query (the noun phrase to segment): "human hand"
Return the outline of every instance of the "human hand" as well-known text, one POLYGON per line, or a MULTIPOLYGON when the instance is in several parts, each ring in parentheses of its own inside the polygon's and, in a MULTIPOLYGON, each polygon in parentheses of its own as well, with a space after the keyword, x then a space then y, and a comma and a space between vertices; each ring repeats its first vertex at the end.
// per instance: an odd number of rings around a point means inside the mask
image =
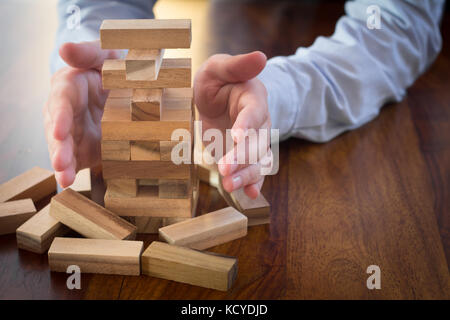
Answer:
POLYGON ((110 50, 102 50, 98 41, 79 43, 64 43, 59 50, 60 55, 69 66, 63 68, 57 71, 52 77, 49 97, 43 109, 46 135, 51 162, 55 172, 56 179, 62 188, 68 187, 73 183, 77 171, 87 167, 93 167, 100 163, 100 152, 101 130, 100 123, 108 91, 103 90, 100 71, 104 60, 118 58, 118 52, 110 50))
POLYGON ((270 130, 271 124, 270 115, 268 110, 267 93, 264 85, 256 76, 262 71, 266 63, 266 56, 260 52, 252 52, 252 53, 234 56, 223 54, 214 55, 205 62, 197 73, 194 82, 194 95, 199 114, 199 118, 202 122, 203 131, 213 128, 221 130, 224 137, 227 129, 231 129, 231 134, 235 143, 247 142, 245 158, 245 163, 236 163, 238 151, 236 145, 224 155, 220 155, 221 158, 218 163, 219 172, 223 177, 222 181, 224 189, 229 192, 242 188, 249 197, 254 198, 258 196, 265 177, 261 173, 261 158, 269 153, 270 149, 267 144, 266 150, 258 150, 259 146, 249 146, 249 139, 244 137, 244 133, 251 129, 265 129, 270 130), (249 163, 251 149, 257 152, 258 163, 249 163))

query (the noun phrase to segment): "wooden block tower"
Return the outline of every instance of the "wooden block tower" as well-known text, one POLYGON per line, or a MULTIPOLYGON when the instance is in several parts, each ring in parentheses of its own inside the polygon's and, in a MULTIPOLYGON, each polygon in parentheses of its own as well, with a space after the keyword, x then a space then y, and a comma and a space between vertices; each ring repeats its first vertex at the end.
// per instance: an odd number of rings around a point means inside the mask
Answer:
POLYGON ((193 92, 191 86, 191 58, 164 58, 164 49, 169 48, 189 48, 191 41, 191 20, 162 20, 147 19, 143 20, 104 20, 100 30, 101 45, 103 49, 129 49, 126 59, 105 60, 102 70, 103 88, 111 90, 105 105, 102 121, 102 151, 103 177, 106 182, 105 207, 121 216, 131 216, 138 228, 138 232, 151 233, 156 232, 165 219, 174 219, 191 218, 195 212, 198 183, 192 163, 175 164, 171 157, 173 148, 189 150, 189 156, 192 160, 193 128, 193 92), (185 129, 190 132, 190 141, 172 141, 172 132, 177 129, 185 129))

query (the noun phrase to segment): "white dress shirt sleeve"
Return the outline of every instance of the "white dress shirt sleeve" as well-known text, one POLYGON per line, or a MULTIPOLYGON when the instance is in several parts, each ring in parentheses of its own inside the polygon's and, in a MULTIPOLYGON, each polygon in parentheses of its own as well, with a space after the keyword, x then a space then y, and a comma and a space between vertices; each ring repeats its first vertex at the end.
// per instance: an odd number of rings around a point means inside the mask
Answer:
POLYGON ((340 18, 331 37, 319 37, 310 48, 298 48, 295 54, 287 57, 276 57, 269 60, 267 66, 259 76, 268 91, 268 100, 273 128, 280 129, 280 139, 286 139, 291 136, 324 143, 345 131, 359 127, 377 116, 382 106, 388 102, 401 100, 407 89, 415 80, 436 58, 441 48, 442 42, 439 27, 444 5, 444 0, 397 0, 393 1, 379 0, 359 0, 347 2, 345 6, 346 15, 340 18), (379 7, 381 15, 381 29, 368 29, 367 20, 371 14, 366 11, 371 4, 379 7))
POLYGON ((50 64, 51 72, 53 73, 67 64, 60 58, 58 50, 61 45, 66 42, 75 42, 90 41, 99 39, 99 30, 102 20, 107 19, 141 19, 154 17, 152 10, 156 0, 123 0, 119 1, 103 0, 59 0, 58 7, 58 11, 59 25, 56 37, 55 47, 52 53, 50 64))

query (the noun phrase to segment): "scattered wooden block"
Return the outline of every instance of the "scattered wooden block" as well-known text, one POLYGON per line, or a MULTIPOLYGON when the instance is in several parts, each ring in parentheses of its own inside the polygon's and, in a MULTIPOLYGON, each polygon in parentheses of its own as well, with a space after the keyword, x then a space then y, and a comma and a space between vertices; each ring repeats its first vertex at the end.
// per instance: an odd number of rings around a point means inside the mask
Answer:
POLYGON ((19 227, 16 232, 17 244, 18 248, 41 254, 47 251, 55 237, 63 236, 70 230, 68 228, 49 215, 50 207, 50 203, 42 209, 19 227))
POLYGON ((188 179, 190 175, 190 164, 180 164, 178 165, 168 161, 103 161, 103 175, 104 179, 188 179))
POLYGON ((54 196, 51 201, 50 215, 57 220, 86 237, 97 239, 134 239, 136 232, 136 227, 119 217, 113 213, 74 191, 69 188, 54 196))
POLYGON ((152 234, 158 234, 158 230, 163 226, 163 218, 145 217, 135 217, 135 224, 137 228, 137 233, 152 234))
POLYGON ((107 187, 109 191, 109 193, 115 197, 136 197, 137 195, 138 187, 137 180, 135 179, 110 179, 108 180, 107 181, 107 187))
POLYGON ((31 199, 23 199, 21 200, 14 200, 8 202, 0 203, 0 235, 15 233, 17 228, 30 218, 36 213, 36 209, 31 199))
POLYGON ((158 141, 131 141, 131 161, 137 161, 141 160, 146 161, 155 160, 160 161, 160 150, 159 152, 160 144, 158 141))
POLYGON ((86 168, 81 170, 76 174, 76 175, 74 183, 70 186, 70 188, 85 196, 89 198, 91 198, 91 175, 90 168, 86 168))
POLYGON ((133 92, 133 96, 131 102, 132 121, 159 121, 161 118, 161 104, 163 89, 135 89, 133 92))
POLYGON ((140 275, 140 257, 143 247, 143 241, 137 241, 110 240, 100 239, 66 238, 56 237, 51 245, 48 254, 49 266, 51 271, 62 272, 66 272, 68 266, 73 265, 80 266, 80 273, 95 273, 108 274, 131 275, 140 275))
POLYGON ((192 207, 193 204, 192 199, 188 198, 184 199, 160 199, 158 196, 158 188, 154 186, 143 186, 139 188, 137 197, 120 198, 113 195, 107 190, 104 197, 105 207, 118 215, 123 216, 167 217, 182 217, 189 218, 193 216, 192 207))
POLYGON ((158 194, 159 198, 171 199, 186 198, 190 196, 191 187, 190 189, 191 179, 183 180, 175 180, 159 179, 158 194))
POLYGON ((249 225, 254 225, 270 223, 270 205, 261 193, 259 195, 256 199, 252 199, 247 196, 242 188, 231 192, 230 195, 236 205, 238 210, 244 214, 249 218, 249 225))
POLYGON ((44 169, 38 167, 34 167, 20 175, 0 185, 0 202, 1 202, 31 198, 35 202, 36 202, 49 195, 56 192, 56 182, 54 172, 44 169))
POLYGON ((170 58, 166 59, 163 59, 159 72, 157 80, 150 81, 134 80, 126 80, 126 73, 125 60, 113 59, 109 59, 105 60, 102 69, 102 81, 104 89, 111 89, 120 88, 118 89, 131 88, 135 89, 144 88, 167 88, 165 87, 178 88, 191 87, 191 58, 170 58))
POLYGON ((162 61, 164 54, 164 49, 130 49, 127 55, 125 60, 126 70, 126 80, 137 80, 152 81, 157 80, 159 71, 162 61))
POLYGON ((168 20, 160 19, 140 19, 128 20, 125 19, 121 20, 104 20, 101 25, 100 30, 100 35, 101 47, 104 49, 131 49, 164 48, 189 48, 191 41, 191 20, 183 19, 172 19, 168 20))
POLYGON ((102 160, 107 160, 126 161, 130 160, 131 148, 130 141, 111 141, 101 140, 101 156, 102 160))
POLYGON ((185 121, 131 121, 130 98, 108 98, 105 105, 104 114, 101 122, 102 132, 102 137, 103 141, 108 140, 114 140, 118 141, 122 140, 129 141, 153 141, 162 140, 167 141, 171 140, 172 132, 178 129, 185 129, 191 132, 192 118, 185 121))
POLYGON ((230 289, 237 275, 237 260, 233 258, 205 252, 201 252, 187 248, 171 245, 165 243, 154 241, 150 245, 144 252, 141 259, 142 263, 142 273, 151 276, 180 282, 223 291, 230 289))
POLYGON ((170 225, 191 219, 192 218, 183 218, 173 217, 171 218, 162 218, 162 226, 160 227, 165 227, 170 225))
POLYGON ((159 237, 170 244, 189 247, 195 249, 202 250, 240 238, 247 234, 247 217, 231 207, 227 207, 219 210, 168 226, 159 229, 159 237))

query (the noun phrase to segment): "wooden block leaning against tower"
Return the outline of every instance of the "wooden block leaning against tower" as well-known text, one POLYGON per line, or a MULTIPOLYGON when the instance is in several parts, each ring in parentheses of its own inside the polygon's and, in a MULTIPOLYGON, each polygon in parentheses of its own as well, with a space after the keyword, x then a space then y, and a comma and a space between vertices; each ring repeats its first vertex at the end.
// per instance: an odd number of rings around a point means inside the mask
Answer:
POLYGON ((191 21, 179 19, 169 20, 142 19, 144 20, 104 20, 100 30, 101 45, 103 49, 129 49, 126 59, 105 60, 102 70, 102 81, 104 89, 111 90, 106 102, 101 125, 102 129, 102 154, 103 176, 107 186, 105 197, 105 207, 121 216, 132 217, 138 228, 138 232, 156 233, 165 218, 190 218, 194 216, 197 197, 198 181, 194 171, 192 156, 193 134, 193 92, 191 86, 191 58, 164 58, 164 49, 169 48, 189 48, 191 41, 191 21), (172 141, 172 133, 178 129, 182 129, 190 135, 183 140, 172 141), (189 159, 189 163, 174 164, 173 155, 189 159))

